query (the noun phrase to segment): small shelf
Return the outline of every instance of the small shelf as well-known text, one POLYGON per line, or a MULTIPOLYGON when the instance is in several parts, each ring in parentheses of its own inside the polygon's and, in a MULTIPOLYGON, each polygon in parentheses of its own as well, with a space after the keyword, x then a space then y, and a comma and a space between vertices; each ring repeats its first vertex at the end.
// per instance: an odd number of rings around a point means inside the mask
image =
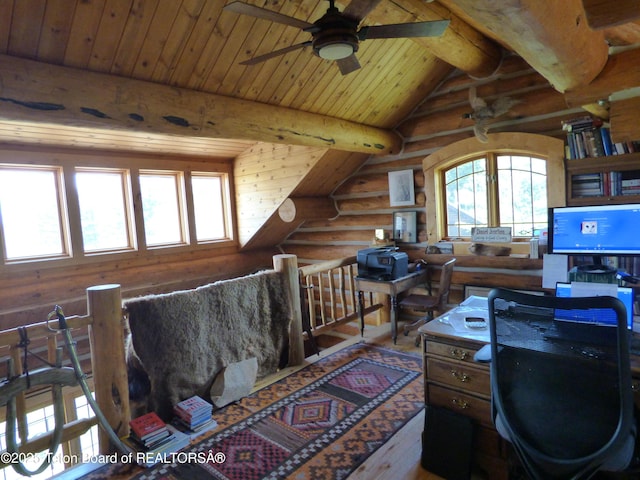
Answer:
POLYGON ((567 205, 582 205, 636 203, 640 203, 640 153, 632 153, 612 156, 577 159, 566 159, 567 205))

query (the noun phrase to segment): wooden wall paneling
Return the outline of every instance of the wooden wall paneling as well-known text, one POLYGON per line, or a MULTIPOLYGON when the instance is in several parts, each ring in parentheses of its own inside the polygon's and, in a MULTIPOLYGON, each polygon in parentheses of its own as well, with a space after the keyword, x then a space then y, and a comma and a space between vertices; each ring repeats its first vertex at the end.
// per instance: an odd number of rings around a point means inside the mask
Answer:
POLYGON ((3 272, 0 276, 0 289, 2 296, 0 311, 0 329, 9 328, 44 320, 55 304, 61 304, 69 314, 86 314, 86 297, 84 291, 88 286, 117 283, 122 286, 123 298, 155 293, 166 293, 176 290, 193 288, 206 283, 240 276, 270 267, 274 249, 255 250, 250 254, 240 254, 227 250, 202 252, 198 255, 191 252, 174 255, 162 255, 153 260, 147 258, 115 263, 110 261, 64 268, 49 267, 45 269, 25 271, 21 273, 3 272))

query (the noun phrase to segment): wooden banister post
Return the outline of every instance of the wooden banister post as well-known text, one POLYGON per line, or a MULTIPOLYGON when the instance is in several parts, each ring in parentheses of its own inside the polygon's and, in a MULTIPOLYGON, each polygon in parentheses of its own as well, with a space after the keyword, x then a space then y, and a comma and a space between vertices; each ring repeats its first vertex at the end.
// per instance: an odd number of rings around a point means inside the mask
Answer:
MULTIPOLYGON (((128 391, 128 379, 125 358, 124 335, 121 294, 120 285, 113 284, 90 287, 86 289, 88 314, 92 317, 92 322, 89 327, 89 334, 95 394, 96 401, 111 427, 120 437, 128 435, 129 431, 130 409, 128 391)), ((106 433, 100 428, 99 433, 100 453, 106 454, 113 450, 106 433)))
POLYGON ((287 285, 290 291, 292 317, 289 330, 289 366, 299 365, 304 362, 304 343, 302 327, 302 317, 297 256, 290 254, 281 254, 273 256, 274 270, 284 273, 287 280, 287 285))

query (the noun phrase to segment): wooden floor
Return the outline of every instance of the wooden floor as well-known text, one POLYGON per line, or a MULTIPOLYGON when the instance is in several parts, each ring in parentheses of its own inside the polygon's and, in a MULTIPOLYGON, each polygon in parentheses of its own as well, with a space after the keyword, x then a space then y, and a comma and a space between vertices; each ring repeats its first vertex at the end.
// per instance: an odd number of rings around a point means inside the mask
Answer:
MULTIPOLYGON (((395 480, 400 479, 407 480, 443 480, 442 478, 423 469, 420 464, 421 448, 421 438, 424 425, 424 410, 403 427, 392 439, 379 449, 354 472, 349 476, 347 480, 395 480)), ((371 342, 402 351, 408 351, 421 354, 421 347, 415 345, 416 332, 412 332, 408 337, 400 334, 395 345, 391 340, 389 324, 378 327, 366 327, 363 339, 360 335, 359 328, 355 325, 347 325, 338 332, 317 338, 321 351, 320 356, 314 355, 307 358, 307 362, 313 362, 332 352, 361 341, 371 342)), ((255 388, 260 388, 293 372, 297 368, 288 368, 259 384, 255 388)))

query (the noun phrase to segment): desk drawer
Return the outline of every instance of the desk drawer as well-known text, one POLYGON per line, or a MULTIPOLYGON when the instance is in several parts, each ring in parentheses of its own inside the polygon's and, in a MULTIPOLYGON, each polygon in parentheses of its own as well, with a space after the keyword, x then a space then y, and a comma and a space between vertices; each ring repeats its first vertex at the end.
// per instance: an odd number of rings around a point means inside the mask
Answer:
POLYGON ((485 368, 476 368, 461 362, 449 362, 427 357, 426 361, 427 375, 429 381, 450 385, 455 388, 476 393, 490 397, 490 372, 485 368))
POLYGON ((428 404, 439 406, 461 413, 487 426, 492 427, 493 425, 491 417, 491 408, 490 401, 459 391, 439 386, 430 383, 427 385, 428 393, 428 404))
POLYGON ((425 350, 427 354, 433 354, 460 361, 469 362, 474 362, 473 357, 477 349, 468 348, 456 345, 452 345, 434 341, 426 341, 425 346, 425 350))

